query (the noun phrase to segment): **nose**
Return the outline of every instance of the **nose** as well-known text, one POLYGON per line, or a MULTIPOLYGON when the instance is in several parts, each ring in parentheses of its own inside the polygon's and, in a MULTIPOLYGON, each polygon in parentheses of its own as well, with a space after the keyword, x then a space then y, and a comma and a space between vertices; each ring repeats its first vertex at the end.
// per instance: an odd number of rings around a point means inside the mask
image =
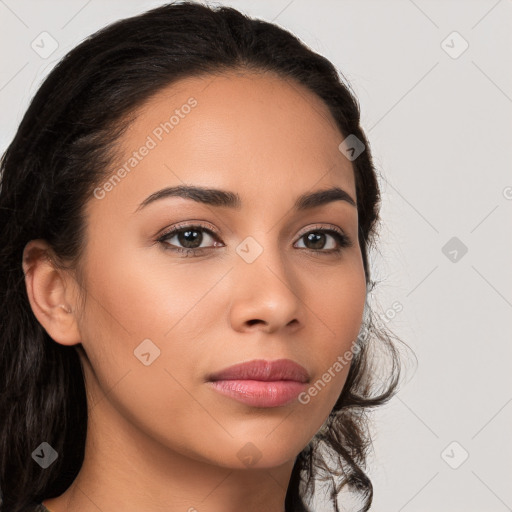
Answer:
MULTIPOLYGON (((272 248, 268 244, 252 262, 241 252, 242 256, 237 256, 234 269, 231 273, 233 288, 230 310, 230 320, 232 328, 239 332, 257 330, 272 333, 285 329, 287 333, 294 332, 304 327, 305 306, 300 295, 300 281, 291 268, 285 264, 278 247, 272 248)), ((255 251, 255 246, 251 247, 249 242, 249 251, 255 251)))

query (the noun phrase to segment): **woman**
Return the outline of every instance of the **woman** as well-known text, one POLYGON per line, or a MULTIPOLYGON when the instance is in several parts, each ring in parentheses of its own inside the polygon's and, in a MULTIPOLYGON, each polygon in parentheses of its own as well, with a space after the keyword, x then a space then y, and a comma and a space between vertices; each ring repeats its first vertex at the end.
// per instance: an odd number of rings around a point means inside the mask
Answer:
POLYGON ((331 480, 330 509, 337 510, 342 489, 361 497, 361 510, 369 510, 373 488, 364 468, 370 441, 366 410, 390 399, 399 380, 399 357, 390 335, 376 322, 367 300, 371 285, 368 252, 374 242, 379 212, 379 189, 367 139, 360 127, 359 105, 330 62, 275 25, 246 17, 231 7, 214 8, 189 2, 166 5, 107 27, 78 45, 53 69, 37 93, 2 161, 2 185, 0 194, 1 376, 0 486, 3 498, 1 511, 41 510, 55 512, 121 511, 316 511, 315 480, 331 480))

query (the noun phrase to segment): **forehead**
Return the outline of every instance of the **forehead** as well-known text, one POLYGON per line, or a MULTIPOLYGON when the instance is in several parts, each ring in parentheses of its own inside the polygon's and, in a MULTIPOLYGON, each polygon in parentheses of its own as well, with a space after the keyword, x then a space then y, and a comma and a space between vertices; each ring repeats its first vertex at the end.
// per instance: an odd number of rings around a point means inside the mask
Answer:
POLYGON ((126 170, 108 192, 109 203, 128 203, 132 212, 146 196, 158 188, 173 185, 191 184, 235 190, 243 197, 253 195, 256 191, 270 200, 282 200, 284 193, 297 197, 307 189, 315 189, 320 186, 335 185, 342 187, 355 198, 355 184, 352 163, 337 149, 344 137, 339 130, 326 104, 315 94, 296 82, 270 73, 230 71, 221 74, 192 77, 181 80, 159 91, 137 109, 135 118, 119 141, 121 150, 112 170, 126 170))

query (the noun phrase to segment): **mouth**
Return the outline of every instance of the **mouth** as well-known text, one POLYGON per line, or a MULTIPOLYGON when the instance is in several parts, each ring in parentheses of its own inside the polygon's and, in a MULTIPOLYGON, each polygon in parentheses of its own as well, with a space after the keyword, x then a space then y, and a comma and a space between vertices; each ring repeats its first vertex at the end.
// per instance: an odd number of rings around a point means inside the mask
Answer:
POLYGON ((295 401, 298 395, 305 390, 310 378, 306 369, 300 365, 288 359, 282 359, 274 361, 254 360, 229 367, 208 377, 208 383, 214 390, 237 401, 253 407, 262 407, 267 408, 287 405, 295 401))

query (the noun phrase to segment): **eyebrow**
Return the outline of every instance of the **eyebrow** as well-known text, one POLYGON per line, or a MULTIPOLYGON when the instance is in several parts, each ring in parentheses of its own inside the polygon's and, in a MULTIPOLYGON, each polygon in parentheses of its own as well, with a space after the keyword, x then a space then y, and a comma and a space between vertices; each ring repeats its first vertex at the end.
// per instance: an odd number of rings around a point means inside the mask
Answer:
MULTIPOLYGON (((224 190, 195 186, 179 185, 181 186, 167 187, 156 192, 147 197, 138 207, 134 213, 159 200, 170 197, 179 197, 216 207, 224 207, 239 210, 242 206, 242 201, 239 194, 224 190)), ((327 204, 336 201, 345 201, 356 208, 356 202, 346 191, 339 187, 334 187, 327 189, 303 194, 298 197, 294 204, 295 211, 303 211, 327 204)))

